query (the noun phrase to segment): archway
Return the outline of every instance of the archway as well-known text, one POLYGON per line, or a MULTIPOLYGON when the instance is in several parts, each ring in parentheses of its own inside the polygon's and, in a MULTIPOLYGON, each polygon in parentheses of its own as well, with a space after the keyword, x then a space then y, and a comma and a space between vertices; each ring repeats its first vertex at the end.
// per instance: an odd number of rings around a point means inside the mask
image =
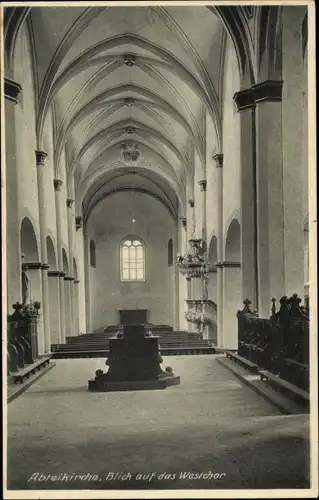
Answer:
POLYGON ((49 304, 49 318, 50 322, 51 344, 56 344, 61 343, 60 309, 60 296, 59 287, 60 273, 57 268, 57 264, 56 255, 53 242, 50 236, 47 236, 46 240, 47 252, 47 261, 50 267, 48 272, 49 304))
MULTIPOLYGON (((27 216, 22 221, 20 231, 20 243, 22 263, 21 275, 22 283, 22 301, 28 303, 38 301, 42 306, 42 285, 41 266, 38 241, 34 227, 31 221, 27 216)), ((42 312, 40 308, 40 315, 38 321, 37 340, 38 354, 42 355, 45 351, 44 333, 42 312)))
POLYGON ((74 281, 74 304, 75 324, 75 329, 76 329, 75 333, 77 336, 80 332, 79 308, 79 286, 78 273, 76 260, 77 259, 73 258, 73 262, 74 276, 75 280, 74 281))
POLYGON ((228 228, 225 245, 225 260, 223 263, 224 298, 223 296, 223 347, 230 349, 237 349, 238 330, 236 313, 241 307, 241 263, 240 240, 240 225, 237 219, 233 219, 228 228))

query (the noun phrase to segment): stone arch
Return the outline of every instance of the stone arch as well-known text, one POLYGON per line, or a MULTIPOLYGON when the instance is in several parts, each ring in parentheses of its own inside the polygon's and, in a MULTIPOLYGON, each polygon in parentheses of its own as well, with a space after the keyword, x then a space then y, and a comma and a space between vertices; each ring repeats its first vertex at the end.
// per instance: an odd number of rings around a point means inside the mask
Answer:
POLYGON ((240 224, 237 218, 233 218, 228 227, 226 235, 225 247, 225 251, 224 253, 226 262, 227 261, 240 262, 241 258, 240 243, 240 224))
POLYGON ((39 247, 35 229, 31 221, 27 216, 22 219, 20 230, 20 242, 22 261, 21 277, 22 281, 22 300, 28 303, 38 301, 41 305, 40 314, 38 323, 37 336, 38 354, 44 354, 45 350, 42 313, 43 307, 41 265, 39 247))
POLYGON ((57 262, 55 248, 52 238, 48 235, 46 238, 47 256, 47 263, 49 264, 50 268, 50 270, 57 270, 57 262))
POLYGON ((35 229, 29 217, 24 217, 21 222, 20 235, 20 239, 21 251, 24 256, 24 262, 39 262, 40 258, 39 247, 35 229))
POLYGON ((62 267, 63 271, 67 276, 69 273, 69 267, 67 255, 66 251, 63 247, 62 250, 62 267))
POLYGON ((238 345, 238 330, 236 312, 241 307, 242 295, 241 259, 240 240, 240 223, 235 217, 229 224, 226 236, 225 247, 225 260, 223 264, 223 347, 231 349, 237 349, 238 345))

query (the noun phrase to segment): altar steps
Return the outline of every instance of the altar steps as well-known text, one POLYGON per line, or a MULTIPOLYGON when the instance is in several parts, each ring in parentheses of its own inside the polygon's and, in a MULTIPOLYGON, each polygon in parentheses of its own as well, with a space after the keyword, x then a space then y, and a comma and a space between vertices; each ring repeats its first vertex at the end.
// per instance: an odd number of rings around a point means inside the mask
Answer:
MULTIPOLYGON (((51 349, 54 359, 63 358, 103 357, 107 356, 109 347, 109 338, 114 336, 118 328, 114 331, 110 329, 104 333, 97 333, 85 334, 77 336, 67 337, 65 344, 52 344, 51 349)), ((205 340, 198 337, 196 333, 192 333, 176 331, 162 331, 161 333, 156 329, 152 328, 153 334, 159 337, 159 341, 160 351, 163 356, 172 355, 185 355, 212 354, 216 351, 210 340, 205 340)))

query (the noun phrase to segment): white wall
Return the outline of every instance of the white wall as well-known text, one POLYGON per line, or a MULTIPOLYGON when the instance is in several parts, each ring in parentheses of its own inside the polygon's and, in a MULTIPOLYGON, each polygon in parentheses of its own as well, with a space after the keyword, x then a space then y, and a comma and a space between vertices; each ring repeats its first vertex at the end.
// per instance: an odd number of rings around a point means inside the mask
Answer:
POLYGON ((240 115, 237 113, 233 98, 234 93, 239 90, 240 86, 237 58, 232 43, 228 39, 226 47, 225 70, 223 81, 224 81, 223 104, 223 122, 222 126, 223 146, 224 161, 223 165, 223 225, 224 241, 225 241, 227 229, 234 215, 238 215, 240 208, 240 115))
POLYGON ((88 240, 93 239, 96 244, 96 268, 90 267, 90 283, 91 325, 92 331, 110 324, 118 324, 117 309, 149 309, 149 321, 155 324, 165 324, 174 325, 174 296, 175 284, 174 280, 175 266, 168 266, 167 251, 167 243, 169 238, 174 238, 174 222, 167 209, 159 201, 148 195, 140 193, 134 193, 134 212, 136 223, 132 224, 132 213, 131 193, 120 192, 112 195, 100 202, 93 210, 88 221, 88 240), (120 268, 119 253, 120 243, 123 238, 132 234, 142 238, 146 246, 146 281, 138 283, 120 283, 120 268))
POLYGON ((23 89, 19 98, 20 104, 16 106, 16 123, 17 145, 16 156, 17 160, 18 184, 17 188, 19 194, 18 198, 20 217, 20 223, 25 216, 28 216, 32 222, 37 236, 39 236, 39 230, 37 172, 35 150, 37 149, 35 127, 35 103, 30 46, 27 33, 26 25, 23 25, 18 36, 15 54, 14 67, 14 77, 21 85, 23 89))

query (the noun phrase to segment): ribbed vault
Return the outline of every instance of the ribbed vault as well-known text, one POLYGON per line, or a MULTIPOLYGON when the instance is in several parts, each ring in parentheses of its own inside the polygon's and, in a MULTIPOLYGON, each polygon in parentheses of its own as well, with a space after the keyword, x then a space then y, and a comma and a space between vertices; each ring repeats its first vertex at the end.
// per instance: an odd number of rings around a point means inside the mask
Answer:
POLYGON ((61 162, 65 161, 68 178, 74 177, 67 187, 74 186, 77 212, 90 210, 92 205, 113 190, 129 189, 132 164, 123 158, 123 148, 133 146, 139 149, 139 159, 133 163, 141 190, 147 190, 163 201, 174 216, 185 209, 186 185, 194 171, 194 153, 204 169, 206 160, 206 116, 210 118, 218 142, 217 147, 221 147, 221 102, 225 39, 230 36, 235 46, 241 73, 250 74, 251 64, 249 51, 252 41, 247 24, 246 11, 229 7, 169 6, 156 6, 126 7, 109 5, 102 7, 54 7, 45 9, 38 7, 9 9, 7 15, 6 46, 10 68, 10 57, 19 26, 27 19, 36 71, 35 84, 38 96, 37 109, 37 134, 38 148, 42 150, 45 126, 51 109, 54 117, 54 165, 56 179, 60 176, 61 162), (12 19, 17 21, 15 31, 9 28, 12 19))

